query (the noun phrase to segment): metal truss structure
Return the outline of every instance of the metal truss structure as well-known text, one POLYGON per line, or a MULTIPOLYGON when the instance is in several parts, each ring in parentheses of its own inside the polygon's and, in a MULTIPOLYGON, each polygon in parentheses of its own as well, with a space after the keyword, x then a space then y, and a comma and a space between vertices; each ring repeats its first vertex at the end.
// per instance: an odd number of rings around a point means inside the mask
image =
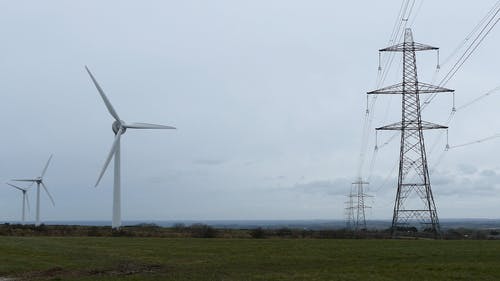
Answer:
POLYGON ((370 183, 363 181, 360 177, 358 180, 352 183, 351 191, 348 197, 347 205, 346 210, 346 227, 351 230, 356 231, 363 231, 367 229, 365 209, 371 208, 365 204, 365 199, 370 196, 366 194, 364 190, 364 186, 370 183))
POLYGON ((402 94, 402 117, 400 122, 377 128, 375 130, 400 130, 401 134, 399 168, 398 183, 392 223, 392 237, 402 235, 414 235, 418 230, 430 234, 437 238, 440 234, 440 227, 436 208, 431 188, 423 131, 430 129, 444 129, 448 127, 421 120, 421 113, 420 94, 448 92, 453 92, 453 90, 428 84, 418 82, 417 76, 416 51, 437 50, 439 48, 414 42, 411 29, 405 29, 404 42, 378 51, 383 52, 403 52, 403 82, 395 85, 368 92, 368 94, 402 94))

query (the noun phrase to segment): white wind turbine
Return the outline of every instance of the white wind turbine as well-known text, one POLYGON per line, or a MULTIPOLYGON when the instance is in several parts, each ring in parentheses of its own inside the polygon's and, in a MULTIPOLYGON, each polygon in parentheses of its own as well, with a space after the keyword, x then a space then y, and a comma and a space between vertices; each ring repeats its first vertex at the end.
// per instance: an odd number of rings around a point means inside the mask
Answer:
POLYGON ((11 181, 29 182, 36 183, 37 185, 37 191, 36 212, 36 219, 35 226, 39 226, 41 224, 40 221, 40 187, 41 185, 55 207, 55 203, 52 196, 51 195, 43 181, 43 178, 46 172, 52 158, 51 154, 40 176, 33 179, 14 179, 11 181))
POLYGON ((112 224, 112 228, 116 229, 121 226, 121 193, 120 170, 120 142, 121 136, 125 133, 127 129, 176 129, 175 127, 169 126, 159 125, 144 123, 125 123, 118 115, 98 83, 90 71, 87 66, 85 66, 86 70, 90 76, 109 112, 115 120, 112 124, 112 129, 115 135, 115 138, 110 151, 95 185, 97 187, 111 160, 114 156, 114 178, 113 201, 112 224))
POLYGON ((26 204, 28 208, 29 211, 30 207, 29 200, 27 196, 26 196, 28 189, 29 188, 24 188, 14 185, 10 183, 5 183, 8 184, 10 186, 19 190, 22 192, 22 224, 26 223, 25 222, 25 214, 26 204))

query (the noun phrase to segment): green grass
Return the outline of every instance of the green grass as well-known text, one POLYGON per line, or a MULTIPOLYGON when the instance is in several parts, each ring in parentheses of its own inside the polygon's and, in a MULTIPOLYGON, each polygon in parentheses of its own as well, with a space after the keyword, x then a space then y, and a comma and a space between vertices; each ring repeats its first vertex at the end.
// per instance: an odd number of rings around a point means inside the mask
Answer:
POLYGON ((348 240, 292 239, 191 239, 140 238, 44 237, 0 237, 0 276, 13 276, 28 280, 232 280, 371 280, 500 280, 500 241, 443 241, 421 240, 348 240))

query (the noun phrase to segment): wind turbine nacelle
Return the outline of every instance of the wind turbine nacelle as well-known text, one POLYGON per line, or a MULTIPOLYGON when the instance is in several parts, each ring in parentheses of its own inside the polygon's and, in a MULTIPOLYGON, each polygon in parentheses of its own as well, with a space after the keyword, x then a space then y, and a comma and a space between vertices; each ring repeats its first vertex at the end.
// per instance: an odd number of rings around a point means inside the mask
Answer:
POLYGON ((121 127, 122 131, 122 134, 125 133, 126 129, 125 127, 122 127, 121 122, 117 121, 114 121, 112 125, 112 129, 115 135, 117 134, 121 127))

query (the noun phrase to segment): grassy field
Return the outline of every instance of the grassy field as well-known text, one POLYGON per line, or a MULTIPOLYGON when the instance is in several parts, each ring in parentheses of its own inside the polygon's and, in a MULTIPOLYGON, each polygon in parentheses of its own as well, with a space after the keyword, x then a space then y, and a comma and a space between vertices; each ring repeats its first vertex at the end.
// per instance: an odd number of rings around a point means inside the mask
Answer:
POLYGON ((16 277, 20 280, 263 280, 429 280, 500 280, 500 241, 443 241, 421 240, 354 240, 312 239, 206 239, 184 238, 178 239, 154 238, 95 237, 0 237, 0 277, 16 277))

